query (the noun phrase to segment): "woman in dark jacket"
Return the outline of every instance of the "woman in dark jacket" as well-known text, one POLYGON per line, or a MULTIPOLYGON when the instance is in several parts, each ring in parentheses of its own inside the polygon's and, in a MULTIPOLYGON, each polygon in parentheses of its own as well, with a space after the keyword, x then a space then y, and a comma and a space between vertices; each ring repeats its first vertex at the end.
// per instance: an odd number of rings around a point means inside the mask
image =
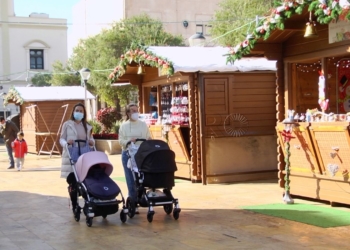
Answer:
POLYGON ((0 117, 0 132, 2 135, 4 140, 8 155, 10 164, 8 168, 9 169, 15 168, 14 167, 14 161, 11 144, 16 138, 19 131, 15 123, 9 120, 5 121, 4 117, 0 117))

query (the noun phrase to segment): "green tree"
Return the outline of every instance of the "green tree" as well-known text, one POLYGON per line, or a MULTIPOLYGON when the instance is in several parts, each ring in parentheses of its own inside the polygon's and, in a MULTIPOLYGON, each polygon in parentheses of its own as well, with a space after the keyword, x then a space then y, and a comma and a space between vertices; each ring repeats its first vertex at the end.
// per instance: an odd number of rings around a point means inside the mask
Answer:
POLYGON ((118 63, 121 54, 135 42, 149 46, 184 46, 184 41, 182 36, 174 36, 164 31, 163 24, 158 20, 153 19, 144 13, 143 15, 137 16, 114 23, 110 29, 106 29, 97 35, 80 41, 78 45, 73 49, 73 53, 69 61, 69 65, 76 70, 86 67, 92 70, 91 76, 88 82, 88 88, 94 87, 93 92, 109 105, 113 107, 117 105, 116 100, 119 100, 119 104, 123 106, 128 102, 129 93, 136 88, 132 86, 118 87, 112 87, 108 78, 110 73, 118 63))
POLYGON ((269 13, 274 4, 274 0, 223 0, 219 5, 219 10, 215 11, 214 19, 211 23, 212 26, 211 33, 215 40, 216 36, 216 42, 224 46, 234 46, 243 41, 246 36, 253 31, 253 29, 255 26, 256 16, 261 17, 269 13))
POLYGON ((50 82, 52 86, 79 86, 81 83, 81 79, 79 74, 68 66, 64 66, 61 61, 55 61, 53 65, 53 73, 52 78, 50 82))
POLYGON ((50 86, 51 84, 50 82, 52 78, 52 75, 47 73, 38 73, 34 75, 31 80, 32 84, 35 86, 41 87, 42 86, 50 86))

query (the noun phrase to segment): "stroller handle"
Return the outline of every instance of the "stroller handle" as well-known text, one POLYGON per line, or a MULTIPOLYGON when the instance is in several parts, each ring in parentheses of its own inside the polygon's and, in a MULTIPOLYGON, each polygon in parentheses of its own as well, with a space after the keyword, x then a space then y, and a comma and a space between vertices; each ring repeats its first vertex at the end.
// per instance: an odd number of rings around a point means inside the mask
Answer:
POLYGON ((78 143, 78 144, 82 142, 84 143, 88 141, 86 140, 75 140, 73 141, 78 143))
MULTIPOLYGON (((136 142, 143 142, 147 140, 145 139, 137 138, 135 141, 136 142)), ((126 145, 126 149, 131 143, 131 141, 128 141, 126 145)))

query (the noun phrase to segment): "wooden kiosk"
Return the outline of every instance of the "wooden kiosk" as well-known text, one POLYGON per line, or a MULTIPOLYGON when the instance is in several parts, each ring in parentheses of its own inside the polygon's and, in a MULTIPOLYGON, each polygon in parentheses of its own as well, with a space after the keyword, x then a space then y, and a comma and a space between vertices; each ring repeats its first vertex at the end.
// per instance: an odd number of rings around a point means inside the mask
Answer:
MULTIPOLYGON (((28 152, 38 154, 47 154, 51 156, 53 154, 61 154, 62 149, 59 143, 59 138, 63 122, 69 119, 74 105, 80 102, 84 104, 84 96, 85 98, 84 88, 79 86, 73 86, 71 87, 15 87, 9 91, 5 98, 8 103, 14 103, 20 107, 20 130, 24 131, 26 141, 28 146, 28 152)), ((89 92, 87 92, 87 100, 94 99, 94 96, 89 92)))
MULTIPOLYGON (((308 3, 300 4, 296 2, 289 8, 279 8, 280 12, 275 12, 260 26, 256 28, 255 47, 248 53, 252 55, 262 53, 271 60, 277 60, 279 69, 277 73, 278 81, 278 86, 276 90, 277 102, 277 122, 276 131, 279 138, 278 159, 279 182, 281 187, 284 187, 285 167, 285 143, 281 132, 286 128, 282 121, 287 118, 290 110, 294 111, 292 118, 295 123, 292 130, 293 137, 290 141, 290 194, 334 202, 350 204, 350 183, 349 179, 350 165, 350 120, 348 115, 350 111, 350 53, 350 26, 345 17, 348 13, 350 5, 344 2, 339 7, 340 1, 334 1, 335 6, 327 6, 332 12, 335 7, 343 8, 337 22, 333 21, 329 24, 321 24, 316 22, 316 31, 305 30, 306 26, 305 20, 309 20, 308 3), (284 30, 274 29, 279 22, 283 22, 284 30), (295 13, 297 9, 302 7, 303 11, 301 15, 295 13), (264 34, 269 29, 269 36, 263 38, 264 34), (290 13, 291 18, 287 18, 290 13)), ((241 48, 229 56, 236 59, 246 48, 241 48)), ((329 17, 322 10, 319 19, 324 20, 329 17)), ((318 4, 314 8, 321 8, 318 4)), ((312 19, 316 19, 311 12, 312 19)))
POLYGON ((168 140, 171 149, 175 151, 178 170, 175 174, 179 177, 206 184, 276 178, 276 152, 277 140, 275 132, 276 116, 276 100, 275 96, 276 82, 276 66, 275 61, 269 61, 264 58, 248 58, 234 64, 227 64, 223 55, 227 49, 219 47, 150 47, 146 50, 142 48, 134 48, 123 55, 125 66, 121 73, 113 72, 119 76, 118 82, 128 82, 138 86, 140 107, 142 113, 151 115, 156 106, 160 117, 158 125, 155 120, 148 121, 153 138, 168 140), (164 75, 164 69, 168 69, 172 63, 174 71, 169 75, 164 75), (139 65, 145 65, 144 74, 136 74, 139 65), (167 129, 166 123, 170 124, 169 133, 167 129), (166 67, 159 67, 159 63, 166 65, 166 67), (265 146, 271 144, 275 146, 270 148, 265 146))

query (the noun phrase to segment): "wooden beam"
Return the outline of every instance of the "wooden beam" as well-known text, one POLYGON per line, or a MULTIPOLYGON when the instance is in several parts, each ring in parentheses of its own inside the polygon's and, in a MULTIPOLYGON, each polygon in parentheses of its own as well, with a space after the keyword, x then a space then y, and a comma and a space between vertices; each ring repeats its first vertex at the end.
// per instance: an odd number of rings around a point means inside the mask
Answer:
POLYGON ((306 27, 306 25, 307 19, 306 21, 302 20, 299 21, 295 21, 289 22, 287 20, 284 24, 284 30, 303 31, 305 31, 306 27))
POLYGON ((309 60, 307 61, 314 60, 318 60, 322 57, 332 57, 341 56, 345 55, 350 52, 350 45, 346 44, 341 46, 332 48, 331 49, 323 50, 321 54, 320 51, 316 51, 299 55, 284 58, 284 62, 292 62, 299 63, 303 61, 304 60, 309 60))
POLYGON ((142 81, 142 75, 132 74, 125 74, 119 78, 118 82, 129 82, 133 85, 139 85, 142 81))
POLYGON ((142 83, 143 86, 156 86, 161 85, 170 84, 174 82, 181 82, 179 81, 187 82, 188 80, 188 76, 183 76, 179 73, 177 73, 170 77, 164 76, 163 76, 156 79, 156 80, 145 82, 142 83))

